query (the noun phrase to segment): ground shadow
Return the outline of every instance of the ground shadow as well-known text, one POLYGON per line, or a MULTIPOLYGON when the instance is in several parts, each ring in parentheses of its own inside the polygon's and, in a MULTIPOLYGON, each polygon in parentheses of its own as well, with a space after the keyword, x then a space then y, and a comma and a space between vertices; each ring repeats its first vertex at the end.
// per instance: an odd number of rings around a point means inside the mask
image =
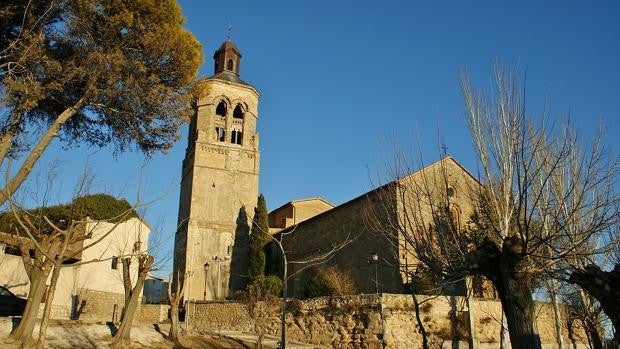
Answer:
POLYGON ((229 294, 233 294, 237 291, 244 289, 247 282, 248 255, 249 235, 250 228, 248 224, 248 216, 244 205, 239 210, 238 216, 236 222, 236 227, 234 237, 234 241, 231 256, 229 283, 229 294))

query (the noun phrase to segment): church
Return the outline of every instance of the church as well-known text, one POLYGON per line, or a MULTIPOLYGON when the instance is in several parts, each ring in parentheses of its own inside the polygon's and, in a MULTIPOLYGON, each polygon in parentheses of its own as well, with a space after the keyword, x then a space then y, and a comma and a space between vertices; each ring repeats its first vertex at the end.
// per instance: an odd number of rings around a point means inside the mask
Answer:
MULTIPOLYGON (((244 288, 247 278, 249 232, 258 195, 260 149, 257 128, 259 91, 239 78, 241 55, 236 45, 228 38, 214 54, 214 75, 203 80, 203 88, 189 127, 188 144, 183 162, 177 232, 175 237, 174 264, 174 275, 185 275, 184 300, 212 300, 223 299, 244 288)), ((283 241, 291 261, 327 251, 334 246, 350 240, 323 264, 312 267, 296 264, 290 266, 289 275, 296 274, 288 283, 291 295, 301 296, 309 277, 324 265, 334 265, 351 274, 360 293, 405 293, 411 284, 411 274, 418 262, 402 235, 396 230, 380 234, 373 230, 368 218, 374 213, 375 224, 387 224, 402 218, 405 202, 398 200, 403 192, 429 173, 436 178, 438 173, 445 173, 453 197, 451 209, 457 217, 467 217, 471 214, 470 191, 479 183, 454 158, 447 157, 434 164, 396 181, 382 186, 338 206, 319 198, 294 200, 272 211, 269 215, 270 234, 290 233, 283 241)))

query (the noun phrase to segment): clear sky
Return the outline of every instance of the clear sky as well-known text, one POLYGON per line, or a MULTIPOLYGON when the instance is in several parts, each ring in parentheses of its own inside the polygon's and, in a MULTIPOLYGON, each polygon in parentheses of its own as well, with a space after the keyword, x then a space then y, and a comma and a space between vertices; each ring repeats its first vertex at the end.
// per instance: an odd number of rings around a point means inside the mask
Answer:
MULTIPOLYGON (((320 196, 335 204, 340 204, 371 189, 370 175, 381 169, 380 163, 388 158, 391 138, 404 145, 420 142, 426 162, 437 161, 438 133, 442 136, 448 153, 475 172, 475 162, 464 120, 463 103, 459 88, 459 70, 466 68, 478 86, 489 87, 493 60, 518 67, 522 73, 527 69, 527 96, 530 113, 539 113, 546 98, 554 118, 569 114, 583 136, 591 136, 601 120, 605 124, 607 144, 618 154, 620 127, 620 1, 361 1, 268 1, 212 1, 184 0, 180 2, 187 19, 186 25, 203 45, 206 59, 200 74, 207 76, 213 73, 213 53, 226 38, 228 25, 232 24, 232 38, 242 53, 240 77, 260 90, 259 123, 261 155, 260 191, 265 194, 270 210, 296 198, 320 196)), ((171 253, 177 217, 181 164, 187 144, 187 131, 184 127, 180 140, 168 154, 155 156, 147 161, 140 181, 140 166, 146 161, 141 154, 131 153, 114 158, 108 149, 50 150, 39 170, 52 160, 61 160, 57 182, 59 200, 67 199, 88 153, 90 168, 97 176, 95 187, 134 200, 139 182, 147 199, 167 194, 148 209, 145 217, 167 237, 158 254, 171 253)))

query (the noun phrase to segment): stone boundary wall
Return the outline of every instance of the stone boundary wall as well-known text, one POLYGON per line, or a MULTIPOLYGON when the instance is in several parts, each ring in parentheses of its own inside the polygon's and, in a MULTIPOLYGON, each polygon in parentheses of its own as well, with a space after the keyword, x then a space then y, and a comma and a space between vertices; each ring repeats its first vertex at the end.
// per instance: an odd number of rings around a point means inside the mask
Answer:
MULTIPOLYGON (((382 294, 377 295, 359 295, 343 297, 324 297, 300 301, 294 300, 289 303, 289 312, 286 319, 288 339, 337 348, 420 348, 422 339, 417 323, 411 295, 382 294)), ((190 327, 199 330, 216 331, 220 328, 251 332, 262 332, 279 336, 280 325, 279 316, 279 302, 261 303, 256 308, 256 321, 251 318, 247 304, 236 302, 199 302, 187 304, 186 315, 190 327)), ((464 297, 445 296, 433 297, 419 295, 420 308, 419 315, 427 332, 432 348, 450 348, 457 344, 460 349, 468 348, 471 337, 469 322, 469 311, 464 297)), ((500 348, 501 304, 497 301, 481 299, 472 299, 472 311, 474 340, 477 349, 500 348)), ((550 304, 538 303, 536 311, 539 332, 544 349, 558 348, 554 327, 555 322, 550 304)), ((583 332, 577 325, 571 330, 574 341, 570 339, 566 321, 563 321, 564 344, 577 349, 585 348, 583 332)))
POLYGON ((169 318, 169 314, 170 306, 166 304, 140 304, 136 312, 135 318, 136 322, 143 323, 159 323, 167 321, 169 318))
POLYGON ((121 312, 124 305, 124 295, 117 293, 98 291, 87 289, 80 289, 75 301, 77 319, 88 321, 120 321, 121 312))
POLYGON ((251 318, 246 304, 239 302, 214 301, 210 302, 206 301, 198 301, 188 305, 186 309, 186 323, 193 328, 217 332, 221 329, 249 332, 254 332, 254 322, 251 318))

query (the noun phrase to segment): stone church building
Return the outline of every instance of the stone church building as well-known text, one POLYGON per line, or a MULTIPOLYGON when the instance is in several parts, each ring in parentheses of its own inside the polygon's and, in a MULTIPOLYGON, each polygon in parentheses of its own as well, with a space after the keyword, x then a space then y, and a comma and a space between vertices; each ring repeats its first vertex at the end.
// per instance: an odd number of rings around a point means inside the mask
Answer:
MULTIPOLYGON (((239 70, 241 55, 235 44, 228 38, 214 54, 214 75, 205 79, 189 129, 188 144, 183 162, 180 199, 174 255, 174 272, 187 277, 185 287, 185 300, 205 300, 222 299, 243 288, 246 282, 248 237, 258 193, 259 165, 260 155, 257 129, 259 93, 257 89, 240 79, 239 70)), ((472 208, 467 202, 468 190, 478 183, 458 162, 448 157, 433 165, 399 180, 373 190, 338 206, 319 198, 293 200, 269 213, 270 233, 275 234, 291 232, 284 241, 290 260, 301 259, 324 252, 348 238, 353 240, 321 266, 290 265, 289 274, 297 274, 289 283, 291 294, 302 295, 304 286, 310 276, 325 265, 337 265, 341 270, 352 272, 358 291, 366 293, 380 292, 403 293, 411 282, 409 273, 418 263, 399 232, 379 234, 369 229, 368 214, 374 212, 379 219, 376 223, 387 223, 401 218, 404 202, 397 200, 404 188, 410 187, 426 173, 437 174, 440 169, 449 174, 450 187, 455 194, 454 209, 460 217, 469 217, 472 208), (387 205, 393 205, 386 212, 387 205)))

